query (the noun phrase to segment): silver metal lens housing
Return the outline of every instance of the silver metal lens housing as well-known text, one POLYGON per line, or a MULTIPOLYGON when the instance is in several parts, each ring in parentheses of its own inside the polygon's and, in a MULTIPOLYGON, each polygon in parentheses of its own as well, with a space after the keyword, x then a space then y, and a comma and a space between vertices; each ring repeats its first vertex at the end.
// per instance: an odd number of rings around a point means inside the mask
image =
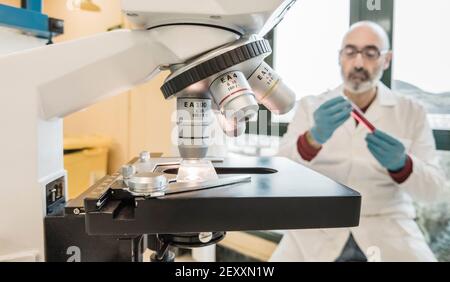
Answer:
POLYGON ((220 76, 212 83, 209 90, 214 100, 218 106, 222 114, 229 120, 233 120, 235 119, 240 122, 253 117, 257 114, 259 107, 254 94, 246 78, 242 72, 238 71, 231 71, 220 76))
POLYGON ((217 111, 216 116, 218 123, 222 129, 225 134, 230 137, 236 137, 240 136, 245 133, 246 127, 246 122, 244 121, 237 121, 237 119, 228 119, 220 113, 218 112, 217 111))
POLYGON ((292 110, 295 105, 296 97, 294 92, 284 83, 280 77, 267 63, 263 62, 250 77, 248 80, 252 88, 259 103, 263 104, 267 109, 276 114, 284 114, 292 110))
POLYGON ((207 98, 203 98, 199 94, 197 98, 177 98, 177 115, 178 137, 178 147, 181 157, 185 159, 200 158, 206 157, 210 140, 209 131, 209 127, 212 122, 211 99, 207 98))

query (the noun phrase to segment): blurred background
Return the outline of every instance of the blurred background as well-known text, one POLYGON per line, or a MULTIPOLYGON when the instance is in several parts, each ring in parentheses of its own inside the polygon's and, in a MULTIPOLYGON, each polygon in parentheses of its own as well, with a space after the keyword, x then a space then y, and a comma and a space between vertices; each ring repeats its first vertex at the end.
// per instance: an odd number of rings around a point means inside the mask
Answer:
MULTIPOLYGON (((393 43, 394 58, 391 69, 384 74, 383 82, 392 88, 423 103, 427 109, 444 170, 450 180, 450 51, 450 0, 383 0, 377 1, 355 0, 302 0, 293 7, 288 16, 268 37, 275 51, 268 61, 285 80, 296 93, 299 99, 307 95, 317 95, 340 84, 341 80, 338 62, 338 53, 343 35, 352 23, 363 20, 370 20, 378 23, 386 29, 393 43)), ((168 73, 161 73, 157 78, 132 90, 106 100, 64 119, 65 153, 65 166, 68 171, 69 187, 69 197, 74 198, 107 173, 114 172, 145 149, 155 156, 175 154, 171 139, 173 125, 171 119, 175 106, 175 100, 165 101, 159 88, 168 73)), ((64 33, 46 40, 0 25, 0 55, 44 45, 50 41, 54 44, 112 30, 129 27, 121 12, 119 0, 44 0, 42 13, 64 21, 64 33)), ((250 120, 248 134, 228 143, 226 148, 229 155, 266 156, 276 154, 279 138, 285 133, 296 109, 283 116, 261 114, 260 119, 250 120)), ((216 248, 214 258, 219 261, 263 261, 269 258, 281 236, 278 232, 237 232, 229 234, 216 248)), ((442 261, 450 261, 450 195, 432 205, 418 206, 419 216, 418 221, 437 257, 442 261)), ((30 1, 12 0, 0 0, 0 4, 19 7, 30 1)))

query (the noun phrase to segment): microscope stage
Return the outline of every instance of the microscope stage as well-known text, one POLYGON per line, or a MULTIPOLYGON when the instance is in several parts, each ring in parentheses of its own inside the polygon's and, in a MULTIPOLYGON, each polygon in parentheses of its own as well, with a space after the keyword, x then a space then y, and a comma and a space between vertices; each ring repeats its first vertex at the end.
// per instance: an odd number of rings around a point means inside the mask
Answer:
MULTIPOLYGON (((251 176, 252 181, 225 186, 196 191, 167 195, 157 198, 131 197, 122 195, 117 175, 106 177, 75 200, 68 203, 66 213, 86 213, 86 231, 91 235, 169 234, 199 232, 222 231, 276 230, 293 229, 330 228, 351 227, 359 225, 361 198, 359 193, 301 165, 285 158, 255 158, 243 157, 230 159, 214 164, 217 172, 221 178, 230 175, 242 174, 251 176)), ((156 163, 154 171, 163 172, 170 175, 177 172, 177 164, 167 159, 151 159, 156 163)))

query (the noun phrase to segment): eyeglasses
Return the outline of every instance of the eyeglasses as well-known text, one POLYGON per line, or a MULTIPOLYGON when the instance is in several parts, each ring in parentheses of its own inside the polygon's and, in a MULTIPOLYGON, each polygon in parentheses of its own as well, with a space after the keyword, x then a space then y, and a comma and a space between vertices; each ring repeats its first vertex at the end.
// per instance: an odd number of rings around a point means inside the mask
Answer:
POLYGON ((354 46, 348 45, 350 46, 346 46, 340 51, 340 55, 345 57, 346 58, 351 59, 356 58, 357 54, 361 54, 363 58, 372 61, 379 59, 380 57, 388 52, 388 50, 380 51, 377 47, 373 46, 367 46, 360 50, 354 46))

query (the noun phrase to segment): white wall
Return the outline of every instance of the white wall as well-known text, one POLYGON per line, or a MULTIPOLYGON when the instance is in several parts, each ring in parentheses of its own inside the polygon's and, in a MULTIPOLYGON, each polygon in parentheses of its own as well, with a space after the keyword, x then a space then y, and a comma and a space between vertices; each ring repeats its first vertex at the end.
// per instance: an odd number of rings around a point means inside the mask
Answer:
POLYGON ((17 31, 9 28, 0 27, 0 55, 5 55, 10 53, 24 50, 37 47, 42 46, 46 44, 46 40, 38 39, 34 37, 24 35, 17 31))

